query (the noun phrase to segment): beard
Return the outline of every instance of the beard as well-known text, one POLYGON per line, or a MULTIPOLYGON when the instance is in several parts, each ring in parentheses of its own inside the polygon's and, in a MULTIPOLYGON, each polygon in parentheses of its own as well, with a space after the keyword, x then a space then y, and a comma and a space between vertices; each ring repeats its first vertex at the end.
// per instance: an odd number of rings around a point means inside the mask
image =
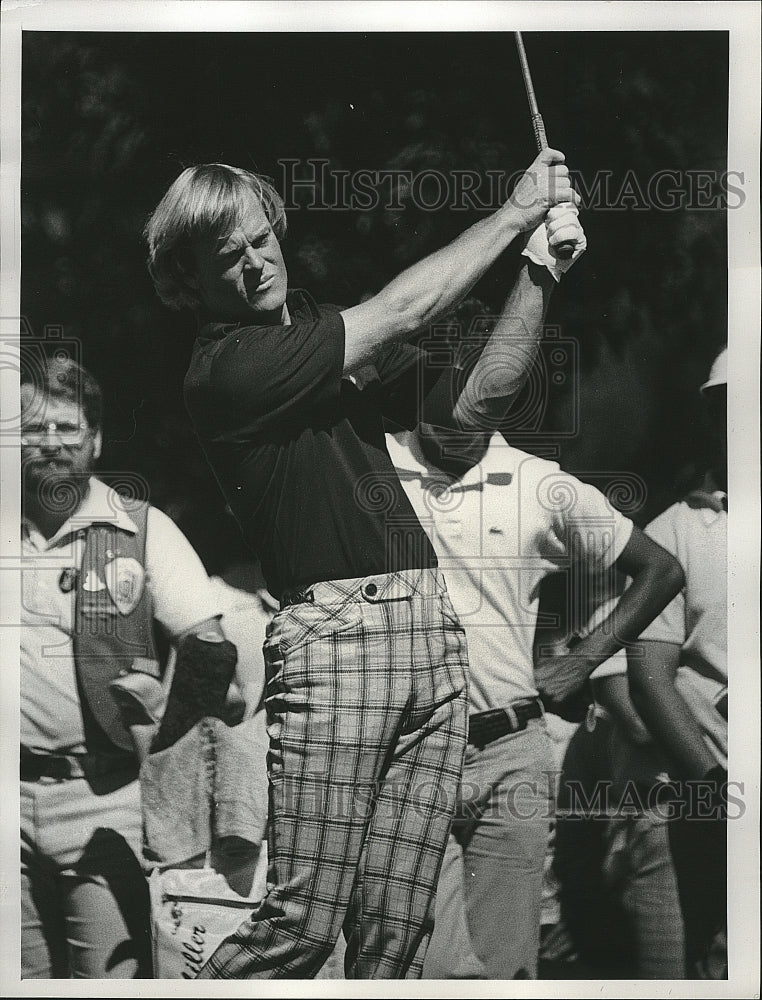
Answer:
POLYGON ((72 463, 54 460, 36 460, 27 464, 22 470, 22 508, 26 513, 34 515, 44 514, 47 518, 72 513, 77 510, 87 496, 89 489, 90 471, 77 469, 72 463))

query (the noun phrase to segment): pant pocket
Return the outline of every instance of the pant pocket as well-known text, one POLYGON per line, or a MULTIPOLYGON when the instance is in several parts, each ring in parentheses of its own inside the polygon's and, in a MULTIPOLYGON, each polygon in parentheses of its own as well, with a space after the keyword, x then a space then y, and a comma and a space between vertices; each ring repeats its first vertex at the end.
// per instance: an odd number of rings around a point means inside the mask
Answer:
POLYGON ((362 622, 362 608, 356 601, 338 605, 302 604, 286 609, 280 628, 279 643, 281 652, 284 656, 311 643, 351 629, 359 629, 362 622))

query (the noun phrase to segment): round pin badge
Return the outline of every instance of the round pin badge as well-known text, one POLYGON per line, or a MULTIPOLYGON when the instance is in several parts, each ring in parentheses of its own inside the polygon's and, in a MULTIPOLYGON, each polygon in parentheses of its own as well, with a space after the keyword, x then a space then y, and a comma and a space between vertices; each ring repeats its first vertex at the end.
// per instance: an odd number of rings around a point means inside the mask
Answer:
POLYGON ((69 593, 75 588, 78 573, 77 569, 73 567, 67 567, 60 574, 58 583, 60 590, 64 593, 69 593))

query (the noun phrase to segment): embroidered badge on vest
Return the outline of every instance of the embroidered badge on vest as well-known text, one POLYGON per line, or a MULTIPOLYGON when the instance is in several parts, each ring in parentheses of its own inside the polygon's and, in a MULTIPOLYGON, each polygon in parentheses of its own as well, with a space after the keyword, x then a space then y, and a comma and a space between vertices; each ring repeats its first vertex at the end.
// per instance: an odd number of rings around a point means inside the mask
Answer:
POLYGON ((137 606, 142 596, 145 582, 145 570, 135 558, 118 555, 105 565, 106 586, 110 595, 120 614, 124 616, 132 613, 137 606))

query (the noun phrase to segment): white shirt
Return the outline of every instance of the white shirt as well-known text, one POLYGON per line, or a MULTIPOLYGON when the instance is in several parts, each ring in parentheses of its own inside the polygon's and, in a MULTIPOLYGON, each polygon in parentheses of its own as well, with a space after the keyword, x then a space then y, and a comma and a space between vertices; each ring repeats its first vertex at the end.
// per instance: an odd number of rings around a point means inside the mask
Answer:
MULTIPOLYGON (((59 582, 64 569, 79 569, 84 555, 86 528, 95 521, 107 521, 133 534, 137 529, 113 490, 94 477, 90 479, 90 492, 81 506, 48 541, 28 520, 22 524, 21 678, 21 742, 29 747, 50 751, 84 751, 84 734, 73 654, 76 586, 65 593, 59 582)), ((197 624, 220 613, 219 604, 200 559, 174 521, 152 506, 148 511, 146 535, 146 584, 152 595, 155 618, 172 637, 197 624)))
POLYGON ((646 533, 678 559, 685 573, 685 587, 642 633, 641 639, 672 643, 680 646, 680 662, 675 685, 691 708, 703 732, 705 741, 720 763, 727 764, 727 723, 714 708, 714 703, 726 691, 728 674, 727 655, 727 512, 692 506, 683 501, 670 507, 647 526, 646 533))
POLYGON ((573 582, 580 586, 615 563, 629 539, 633 523, 615 510, 598 490, 561 471, 557 464, 514 449, 496 432, 482 461, 454 483, 424 459, 414 431, 387 435, 387 447, 415 512, 432 541, 456 611, 466 631, 469 655, 471 712, 480 712, 538 694, 533 679, 533 639, 538 615, 540 582, 550 573, 582 563, 588 572, 573 582))

